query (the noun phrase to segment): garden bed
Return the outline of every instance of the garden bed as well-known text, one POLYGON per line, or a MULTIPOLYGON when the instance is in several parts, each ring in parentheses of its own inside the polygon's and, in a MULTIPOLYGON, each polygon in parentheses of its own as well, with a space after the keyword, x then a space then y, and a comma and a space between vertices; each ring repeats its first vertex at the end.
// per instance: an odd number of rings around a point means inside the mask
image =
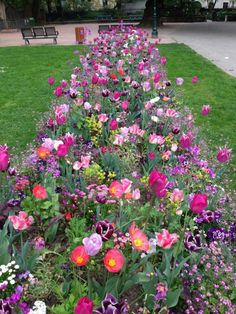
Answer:
MULTIPOLYGON (((46 313, 45 302, 49 313, 73 313, 78 314, 93 313, 164 313, 235 313, 233 246, 236 237, 235 212, 231 208, 230 196, 220 186, 221 176, 232 156, 228 147, 214 151, 214 158, 207 159, 209 151, 194 125, 194 119, 189 109, 184 107, 165 71, 166 58, 161 56, 156 46, 147 42, 143 31, 130 28, 128 32, 117 34, 115 30, 100 35, 87 53, 81 54, 69 80, 62 80, 58 84, 52 76, 47 80, 55 95, 50 112, 42 119, 34 144, 21 160, 9 156, 8 147, 2 146, 0 150, 0 165, 2 185, 1 223, 3 228, 0 233, 1 247, 0 264, 9 264, 1 267, 0 280, 1 297, 0 306, 22 313, 46 313), (38 311, 31 308, 37 299, 36 307, 41 307, 38 311)), ((204 117, 211 113, 211 107, 206 105, 201 109, 204 117)), ((193 76, 190 80, 195 87, 199 82, 199 77, 193 76)), ((179 87, 184 81, 179 77, 176 82, 179 87)))

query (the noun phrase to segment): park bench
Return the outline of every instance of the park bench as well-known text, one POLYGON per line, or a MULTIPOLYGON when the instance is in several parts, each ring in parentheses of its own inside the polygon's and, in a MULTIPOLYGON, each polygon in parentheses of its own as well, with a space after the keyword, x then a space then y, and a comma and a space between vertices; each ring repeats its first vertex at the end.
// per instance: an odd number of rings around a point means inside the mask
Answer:
POLYGON ((114 18, 110 15, 98 15, 96 18, 97 21, 100 22, 111 22, 113 19, 114 18))
POLYGON ((29 40, 34 39, 53 39, 53 43, 56 44, 57 44, 57 38, 59 33, 56 30, 54 26, 47 26, 43 27, 21 28, 21 32, 26 45, 28 44, 28 45, 30 44, 29 40))
POLYGON ((122 33, 125 29, 127 27, 132 27, 135 25, 133 24, 123 24, 121 27, 121 24, 108 24, 110 25, 106 24, 108 25, 100 25, 98 26, 98 30, 99 34, 104 31, 110 31, 114 29, 117 29, 118 34, 119 32, 122 33))

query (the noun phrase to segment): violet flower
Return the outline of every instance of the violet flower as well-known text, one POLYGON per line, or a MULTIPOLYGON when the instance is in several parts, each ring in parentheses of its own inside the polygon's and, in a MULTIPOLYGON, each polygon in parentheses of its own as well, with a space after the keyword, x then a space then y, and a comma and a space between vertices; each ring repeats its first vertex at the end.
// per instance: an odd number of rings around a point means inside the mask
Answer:
POLYGON ((215 241, 224 241, 228 236, 228 232, 223 228, 218 228, 212 227, 214 228, 210 228, 207 233, 207 236, 210 240, 215 241))
POLYGON ((184 244, 186 249, 190 251, 196 251, 200 249, 201 249, 200 233, 199 235, 198 231, 196 234, 192 234, 191 232, 187 232, 185 235, 185 237, 184 244))
POLYGON ((97 222, 96 227, 96 233, 98 233, 101 237, 104 242, 108 241, 111 237, 114 231, 114 228, 112 224, 108 220, 105 220, 97 222))
POLYGON ((101 307, 97 308, 95 311, 95 313, 100 314, 124 314, 128 313, 127 309, 127 305, 126 302, 119 303, 118 301, 112 294, 108 293, 107 293, 104 300, 103 299, 101 307))
POLYGON ((83 243, 85 248, 86 253, 91 256, 98 254, 98 253, 102 247, 102 239, 100 235, 96 233, 95 233, 88 237, 87 237, 83 239, 83 243))
POLYGON ((5 300, 0 299, 0 314, 12 314, 12 310, 8 302, 5 300))

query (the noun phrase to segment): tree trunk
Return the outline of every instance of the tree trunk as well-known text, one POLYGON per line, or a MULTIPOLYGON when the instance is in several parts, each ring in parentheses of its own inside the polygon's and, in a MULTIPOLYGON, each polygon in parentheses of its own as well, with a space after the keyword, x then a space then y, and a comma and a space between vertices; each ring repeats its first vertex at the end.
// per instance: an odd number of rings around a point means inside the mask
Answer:
POLYGON ((142 20, 140 24, 142 26, 152 26, 153 22, 153 15, 154 1, 157 1, 157 21, 159 26, 160 24, 160 17, 162 13, 164 6, 164 0, 147 0, 146 3, 144 13, 142 20))

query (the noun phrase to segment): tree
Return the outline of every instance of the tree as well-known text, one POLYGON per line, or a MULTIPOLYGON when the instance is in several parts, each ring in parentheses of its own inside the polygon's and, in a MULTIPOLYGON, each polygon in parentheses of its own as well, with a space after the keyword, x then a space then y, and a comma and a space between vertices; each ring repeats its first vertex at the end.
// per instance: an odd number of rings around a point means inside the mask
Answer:
POLYGON ((147 0, 146 3, 144 12, 142 22, 141 20, 141 25, 145 25, 144 26, 148 25, 152 25, 153 17, 153 15, 154 1, 156 1, 157 5, 157 15, 158 23, 160 24, 159 20, 160 21, 159 17, 160 17, 162 12, 164 8, 164 0, 152 0, 147 0))

